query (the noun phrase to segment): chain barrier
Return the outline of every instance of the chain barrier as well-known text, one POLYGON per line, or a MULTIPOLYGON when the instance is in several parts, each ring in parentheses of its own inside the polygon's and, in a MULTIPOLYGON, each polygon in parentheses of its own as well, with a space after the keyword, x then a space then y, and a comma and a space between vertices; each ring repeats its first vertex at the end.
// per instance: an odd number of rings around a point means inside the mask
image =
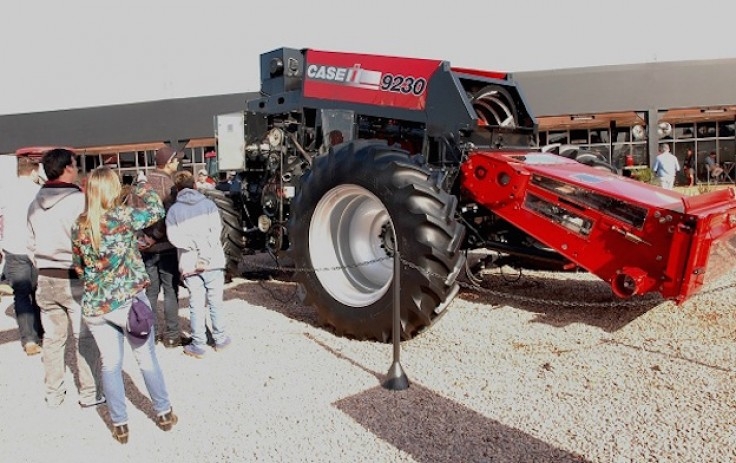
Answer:
MULTIPOLYGON (((459 286, 466 289, 504 299, 530 304, 537 304, 579 308, 596 308, 635 307, 664 302, 666 301, 658 295, 644 296, 638 299, 626 300, 614 300, 607 302, 595 302, 552 300, 483 288, 478 284, 470 284, 458 281, 459 286)), ((308 273, 314 273, 322 271, 334 271, 362 267, 386 260, 393 259, 392 255, 348 265, 317 268, 286 267, 281 265, 272 266, 260 264, 244 263, 251 268, 281 272, 308 273)), ((399 361, 400 344, 398 335, 394 332, 394 360, 387 374, 387 379, 382 386, 394 390, 402 390, 409 386, 409 381, 399 361)), ((399 256, 400 264, 434 278, 444 281, 446 276, 429 271, 399 256)), ((587 348, 607 344, 613 344, 634 349, 649 350, 643 345, 627 344, 624 340, 609 339, 602 339, 587 348)), ((277 296, 272 289, 260 282, 261 286, 270 293, 271 297, 283 303, 287 303, 296 298, 298 288, 295 284, 292 295, 285 299, 277 296)), ((706 290, 699 293, 695 297, 700 297, 730 289, 736 288, 736 282, 706 290)), ((394 317, 398 318, 398 292, 394 304, 394 317)), ((704 365, 730 372, 735 370, 708 365, 704 365)), ((399 271, 399 264, 394 262, 393 267, 395 273, 399 271)), ((679 356, 675 357, 692 362, 695 361, 679 356)), ((667 352, 651 351, 667 356, 667 352)), ((553 348, 548 352, 556 352, 553 348)), ((396 280, 400 284, 400 278, 396 280)))
MULTIPOLYGON (((596 308, 635 307, 666 302, 661 296, 654 294, 627 300, 619 299, 602 302, 572 301, 520 295, 515 293, 493 290, 476 284, 456 281, 461 288, 483 294, 527 304, 540 304, 571 308, 596 308)), ((387 260, 392 260, 394 256, 386 256, 352 264, 318 268, 296 267, 288 267, 281 265, 270 265, 246 263, 245 266, 254 269, 290 273, 313 273, 334 271, 358 268, 387 260)), ((401 257, 402 264, 427 276, 445 281, 447 277, 427 270, 401 257)), ((699 297, 736 288, 736 282, 699 292, 693 297, 699 297)), ((287 302, 295 297, 296 291, 291 297, 284 300, 277 297, 269 290, 274 298, 282 302, 287 302)))
MULTIPOLYGON (((552 305, 567 307, 585 307, 583 308, 618 307, 623 306, 628 307, 632 307, 651 304, 653 302, 661 303, 667 301, 658 295, 642 296, 640 298, 628 300, 615 300, 607 302, 594 302, 574 301, 552 300, 544 298, 526 296, 502 291, 496 291, 473 284, 457 281, 460 287, 481 293, 526 303, 541 303, 552 305)), ((699 292, 693 297, 700 297, 730 289, 736 288, 736 282, 724 285, 699 292)), ((443 275, 436 274, 425 270, 413 263, 402 259, 402 263, 411 268, 433 277, 441 279, 446 279, 443 275)))
MULTIPOLYGON (((273 271, 281 273, 312 273, 350 269, 357 268, 373 264, 379 262, 392 259, 391 255, 382 257, 358 263, 341 266, 337 266, 318 268, 286 267, 281 265, 275 265, 255 264, 245 263, 245 266, 249 268, 264 271, 273 271)), ((267 291, 268 291, 272 298, 282 303, 287 303, 296 299, 297 293, 297 289, 295 286, 291 295, 284 298, 277 295, 272 289, 260 282, 259 283, 260 286, 267 291)))
POLYGON ((245 265, 253 269, 295 273, 313 273, 333 271, 357 268, 373 264, 379 262, 393 259, 392 255, 378 258, 353 264, 349 264, 342 266, 337 266, 316 268, 296 267, 286 267, 281 265, 273 266, 262 264, 254 264, 246 263, 245 265))
MULTIPOLYGON (((548 305, 567 307, 597 308, 606 307, 617 307, 624 306, 631 307, 649 304, 654 301, 663 301, 660 297, 656 296, 648 297, 641 300, 615 300, 607 302, 595 302, 575 301, 553 300, 544 298, 520 295, 508 292, 498 291, 493 290, 476 285, 458 281, 458 285, 463 288, 473 290, 473 291, 505 299, 510 299, 518 302, 530 304, 541 303, 548 305)), ((429 272, 408 261, 402 259, 402 264, 433 277, 442 279, 446 278, 441 275, 429 272)))

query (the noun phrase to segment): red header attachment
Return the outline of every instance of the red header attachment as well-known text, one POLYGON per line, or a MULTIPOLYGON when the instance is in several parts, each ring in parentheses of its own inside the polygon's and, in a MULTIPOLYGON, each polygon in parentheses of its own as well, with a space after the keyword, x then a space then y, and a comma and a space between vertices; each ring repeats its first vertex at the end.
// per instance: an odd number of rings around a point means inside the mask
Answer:
POLYGON ((654 292, 680 303, 697 293, 703 286, 722 277, 731 270, 736 259, 736 191, 732 188, 690 197, 598 170, 571 160, 545 153, 475 152, 462 167, 462 187, 477 202, 559 253, 571 262, 610 283, 614 293, 622 298, 654 292))

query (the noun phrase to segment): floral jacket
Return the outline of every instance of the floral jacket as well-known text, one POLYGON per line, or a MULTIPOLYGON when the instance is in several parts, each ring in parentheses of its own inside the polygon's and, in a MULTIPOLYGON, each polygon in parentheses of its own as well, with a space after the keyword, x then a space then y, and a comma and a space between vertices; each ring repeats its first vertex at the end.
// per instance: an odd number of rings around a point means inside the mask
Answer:
POLYGON ((79 230, 79 222, 75 223, 72 230, 73 267, 83 281, 84 289, 82 300, 82 307, 84 316, 97 316, 116 310, 148 285, 150 281, 136 244, 136 232, 162 219, 165 213, 162 203, 157 194, 150 188, 139 184, 133 188, 132 193, 140 197, 145 207, 135 208, 124 205, 115 206, 106 213, 101 224, 101 242, 98 252, 92 246, 90 235, 79 230))

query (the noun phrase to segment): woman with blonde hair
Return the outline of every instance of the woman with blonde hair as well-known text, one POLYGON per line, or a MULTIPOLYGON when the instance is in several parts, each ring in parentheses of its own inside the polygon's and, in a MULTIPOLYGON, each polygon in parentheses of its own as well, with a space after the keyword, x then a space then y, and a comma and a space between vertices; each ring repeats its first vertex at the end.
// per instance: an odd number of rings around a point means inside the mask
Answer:
POLYGON ((136 244, 136 232, 154 223, 164 217, 164 208, 157 194, 143 183, 133 186, 132 193, 140 198, 145 207, 135 208, 120 203, 121 185, 117 174, 109 168, 101 167, 91 172, 87 182, 85 211, 79 217, 72 230, 73 264, 84 285, 82 304, 84 318, 100 350, 102 362, 102 382, 113 426, 113 436, 119 443, 127 443, 129 434, 125 392, 122 371, 124 348, 124 338, 128 340, 138 364, 157 415, 156 424, 165 431, 169 431, 178 420, 171 407, 164 377, 155 353, 155 335, 153 327, 146 337, 139 338, 128 332, 126 327, 129 312, 135 300, 137 304, 143 303, 150 309, 150 304, 145 292, 149 278, 136 244))

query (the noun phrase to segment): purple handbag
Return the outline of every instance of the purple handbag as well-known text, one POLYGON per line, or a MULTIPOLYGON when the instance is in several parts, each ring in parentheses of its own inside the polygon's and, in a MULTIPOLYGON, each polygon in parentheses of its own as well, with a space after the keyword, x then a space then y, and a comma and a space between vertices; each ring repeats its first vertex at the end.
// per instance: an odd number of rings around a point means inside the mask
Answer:
POLYGON ((134 295, 128 316, 127 331, 132 336, 141 339, 146 339, 153 329, 154 321, 154 317, 152 309, 147 303, 135 296, 134 295))

